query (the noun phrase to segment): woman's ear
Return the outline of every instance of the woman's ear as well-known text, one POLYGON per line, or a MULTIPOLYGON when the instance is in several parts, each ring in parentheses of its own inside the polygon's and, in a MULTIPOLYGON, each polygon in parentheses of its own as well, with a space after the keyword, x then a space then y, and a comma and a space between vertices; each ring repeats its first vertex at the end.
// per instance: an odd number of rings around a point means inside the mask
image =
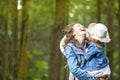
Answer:
POLYGON ((75 36, 76 35, 74 31, 72 35, 75 36))

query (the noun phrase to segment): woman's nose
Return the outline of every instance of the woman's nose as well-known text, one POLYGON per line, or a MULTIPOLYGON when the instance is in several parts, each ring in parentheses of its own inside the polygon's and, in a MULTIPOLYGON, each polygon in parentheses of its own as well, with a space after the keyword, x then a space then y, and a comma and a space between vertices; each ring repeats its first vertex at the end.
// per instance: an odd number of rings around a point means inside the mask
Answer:
POLYGON ((83 26, 82 28, 81 26, 80 31, 86 31, 86 30, 83 26))

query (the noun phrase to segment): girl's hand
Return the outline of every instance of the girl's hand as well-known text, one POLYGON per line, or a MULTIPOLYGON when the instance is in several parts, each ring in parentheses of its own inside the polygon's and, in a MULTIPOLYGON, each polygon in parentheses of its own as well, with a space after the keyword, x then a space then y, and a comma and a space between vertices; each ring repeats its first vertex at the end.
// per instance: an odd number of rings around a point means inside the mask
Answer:
POLYGON ((85 50, 86 54, 88 50, 88 49, 87 47, 85 50))

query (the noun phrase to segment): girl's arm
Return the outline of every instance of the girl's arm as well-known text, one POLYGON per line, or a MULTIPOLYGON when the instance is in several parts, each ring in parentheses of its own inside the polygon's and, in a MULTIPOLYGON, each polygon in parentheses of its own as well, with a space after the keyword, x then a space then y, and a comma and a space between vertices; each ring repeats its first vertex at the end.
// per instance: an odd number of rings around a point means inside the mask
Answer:
POLYGON ((87 49, 85 54, 83 55, 85 55, 85 59, 88 60, 90 60, 91 59, 93 55, 94 55, 98 54, 102 51, 99 49, 94 45, 90 45, 87 49))

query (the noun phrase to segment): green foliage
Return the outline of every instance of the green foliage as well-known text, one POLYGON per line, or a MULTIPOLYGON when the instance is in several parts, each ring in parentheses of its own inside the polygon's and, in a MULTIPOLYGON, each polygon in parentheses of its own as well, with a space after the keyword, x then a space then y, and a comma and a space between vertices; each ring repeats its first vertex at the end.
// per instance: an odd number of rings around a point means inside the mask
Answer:
POLYGON ((92 21, 92 22, 96 22, 96 15, 94 14, 98 13, 96 11, 96 6, 95 8, 96 4, 96 1, 86 0, 82 1, 78 0, 73 0, 75 1, 70 1, 69 8, 69 20, 70 24, 72 22, 80 22, 80 23, 88 26, 88 24, 92 21), (92 16, 92 20, 91 19, 92 16))
POLYGON ((116 50, 113 54, 113 61, 115 65, 114 68, 114 72, 112 73, 114 77, 115 80, 117 80, 117 79, 119 76, 120 75, 116 73, 119 71, 119 65, 116 64, 120 62, 117 60, 119 57, 118 52, 116 50))
POLYGON ((50 40, 51 30, 53 23, 54 19, 53 16, 52 12, 53 14, 53 4, 51 0, 50 1, 46 0, 43 1, 39 0, 31 0, 30 2, 29 19, 28 36, 28 47, 30 51, 28 51, 29 67, 28 76, 28 80, 47 80, 48 78, 48 60, 47 62, 48 58, 48 52, 50 52, 49 47, 50 40))
POLYGON ((5 35, 5 32, 1 30, 0 31, 0 35, 3 36, 5 35))
POLYGON ((40 1, 36 0, 34 0, 30 2, 30 6, 31 4, 29 14, 30 15, 29 20, 30 21, 29 26, 32 28, 40 27, 44 29, 52 28, 50 27, 53 23, 53 13, 52 15, 53 11, 53 5, 50 4, 53 4, 52 1, 48 0, 50 1, 47 0, 43 1, 38 0, 40 1), (50 7, 47 7, 48 6, 50 7))
POLYGON ((29 67, 28 72, 28 78, 26 79, 31 80, 47 80, 48 76, 48 65, 47 61, 44 60, 43 56, 44 54, 43 53, 36 50, 32 50, 34 51, 29 52, 31 51, 28 51, 28 62, 29 64, 28 69, 29 67))

